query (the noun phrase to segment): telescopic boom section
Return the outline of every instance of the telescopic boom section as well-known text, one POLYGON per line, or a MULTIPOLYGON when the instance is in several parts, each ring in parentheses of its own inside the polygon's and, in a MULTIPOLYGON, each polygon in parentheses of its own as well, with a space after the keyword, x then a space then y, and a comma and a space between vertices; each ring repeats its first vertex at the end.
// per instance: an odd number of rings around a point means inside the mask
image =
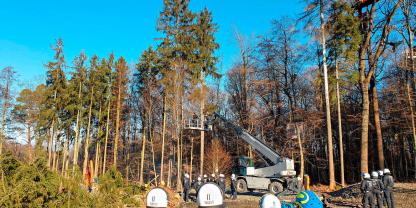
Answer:
POLYGON ((274 163, 269 165, 275 165, 281 162, 282 160, 281 156, 269 146, 262 141, 251 135, 242 128, 234 124, 230 121, 217 113, 213 114, 222 121, 227 124, 230 128, 234 129, 237 135, 238 136, 248 143, 257 152, 266 158, 271 162, 274 163))

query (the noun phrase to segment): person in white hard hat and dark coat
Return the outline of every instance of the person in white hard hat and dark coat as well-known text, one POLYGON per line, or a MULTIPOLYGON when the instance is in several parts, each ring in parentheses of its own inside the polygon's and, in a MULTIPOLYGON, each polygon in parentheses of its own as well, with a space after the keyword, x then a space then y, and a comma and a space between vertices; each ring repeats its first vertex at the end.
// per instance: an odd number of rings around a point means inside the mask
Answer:
POLYGON ((384 185, 384 193, 388 208, 394 208, 393 190, 394 184, 394 180, 389 169, 384 169, 383 183, 384 185))
POLYGON ((361 190, 363 193, 363 201, 362 199, 363 207, 365 208, 369 208, 371 205, 371 208, 375 208, 375 206, 373 198, 373 193, 372 188, 373 190, 371 178, 369 174, 367 173, 365 173, 361 175, 363 178, 361 184, 361 190))
POLYGON ((382 197, 384 188, 382 181, 379 178, 378 173, 375 171, 373 171, 371 175, 372 180, 371 178, 373 189, 373 199, 374 203, 376 200, 378 208, 382 208, 383 206, 383 201, 382 197))
POLYGON ((191 185, 189 174, 185 173, 183 180, 183 184, 182 182, 183 188, 183 198, 185 202, 187 202, 189 198, 190 186, 191 185))
POLYGON ((223 194, 224 197, 226 185, 225 184, 225 176, 223 174, 219 174, 218 185, 220 188, 223 194))
POLYGON ((194 188, 196 192, 197 194, 199 189, 203 184, 203 182, 201 177, 200 176, 196 179, 198 180, 194 183, 194 188))
POLYGON ((232 174, 231 177, 231 199, 235 200, 236 198, 237 200, 237 180, 235 174, 232 174))

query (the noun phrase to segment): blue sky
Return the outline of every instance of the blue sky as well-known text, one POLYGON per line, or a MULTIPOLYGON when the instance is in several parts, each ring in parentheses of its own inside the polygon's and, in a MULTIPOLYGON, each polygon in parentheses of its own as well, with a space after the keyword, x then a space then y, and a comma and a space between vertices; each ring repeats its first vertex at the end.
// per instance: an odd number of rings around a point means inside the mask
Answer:
MULTIPOLYGON (((90 56, 96 54, 102 57, 106 57, 113 51, 118 56, 124 56, 130 64, 137 62, 139 55, 150 45, 155 45, 155 39, 162 36, 156 32, 156 21, 163 6, 163 0, 52 0, 1 0, 0 11, 0 69, 12 65, 18 73, 21 83, 40 83, 45 73, 44 64, 53 57, 53 52, 50 47, 58 37, 63 38, 65 46, 65 55, 68 62, 72 61, 73 57, 77 55, 83 50, 90 56)), ((191 0, 191 8, 194 12, 206 7, 212 12, 215 20, 219 27, 219 32, 215 35, 221 47, 217 53, 223 61, 221 65, 223 73, 230 68, 238 52, 233 36, 235 30, 249 36, 262 34, 269 30, 271 20, 284 16, 296 17, 304 8, 300 0, 191 0)))

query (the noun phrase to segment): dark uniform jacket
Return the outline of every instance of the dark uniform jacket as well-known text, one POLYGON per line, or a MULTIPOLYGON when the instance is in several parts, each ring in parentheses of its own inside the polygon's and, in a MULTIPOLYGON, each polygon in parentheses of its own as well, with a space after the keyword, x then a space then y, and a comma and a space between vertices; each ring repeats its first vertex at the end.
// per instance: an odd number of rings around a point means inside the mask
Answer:
POLYGON ((384 187, 385 189, 392 190, 394 186, 394 181, 392 176, 390 175, 386 175, 383 177, 383 181, 384 187))
POLYGON ((361 184, 361 190, 363 193, 372 192, 373 190, 373 185, 372 181, 368 179, 364 179, 361 184))

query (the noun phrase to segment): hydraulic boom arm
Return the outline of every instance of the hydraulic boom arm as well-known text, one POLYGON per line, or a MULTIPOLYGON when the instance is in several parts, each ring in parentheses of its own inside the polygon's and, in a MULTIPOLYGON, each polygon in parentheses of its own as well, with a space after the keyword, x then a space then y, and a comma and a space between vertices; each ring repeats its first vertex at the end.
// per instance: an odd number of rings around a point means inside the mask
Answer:
POLYGON ((275 151, 270 147, 262 141, 251 135, 242 128, 234 124, 224 117, 220 115, 217 113, 214 115, 228 125, 228 127, 234 129, 238 136, 248 143, 249 144, 259 153, 273 163, 273 165, 277 164, 282 161, 281 160, 281 156, 275 151))

